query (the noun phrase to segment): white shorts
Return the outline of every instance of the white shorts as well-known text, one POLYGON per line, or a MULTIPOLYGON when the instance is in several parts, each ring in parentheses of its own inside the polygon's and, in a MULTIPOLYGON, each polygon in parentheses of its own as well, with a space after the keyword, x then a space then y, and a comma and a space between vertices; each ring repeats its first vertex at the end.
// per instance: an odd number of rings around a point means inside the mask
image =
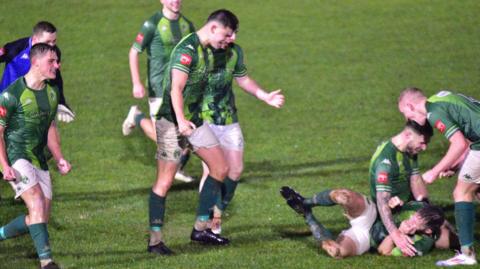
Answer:
POLYGON ((51 200, 52 198, 52 189, 51 180, 50 176, 49 171, 45 171, 38 168, 28 161, 24 159, 18 159, 11 167, 15 170, 15 174, 16 178, 15 181, 8 181, 14 190, 16 199, 22 195, 23 193, 37 184, 39 184, 42 190, 45 197, 51 200))
POLYGON ((215 135, 219 141, 221 147, 228 150, 232 150, 243 151, 244 147, 244 140, 242 132, 239 123, 235 123, 227 125, 217 125, 209 123, 208 125, 215 135))
POLYGON ((346 236, 353 240, 355 242, 357 251, 357 255, 361 255, 366 252, 370 249, 370 230, 375 221, 377 216, 377 212, 376 205, 366 197, 364 196, 366 207, 363 213, 358 217, 351 220, 350 221, 351 228, 346 230, 342 231, 341 235, 346 236))
POLYGON ((154 123, 155 119, 155 116, 156 114, 159 110, 161 106, 163 98, 153 97, 149 97, 148 100, 150 117, 154 123))
POLYGON ((195 151, 202 147, 209 148, 219 145, 219 143, 215 135, 206 123, 194 129, 191 135, 187 137, 180 135, 178 128, 174 123, 169 121, 164 118, 162 118, 155 123, 157 138, 157 150, 156 159, 159 159, 169 161, 173 161, 179 163, 183 149, 187 148, 191 148, 195 151))
POLYGON ((466 157, 462 166, 459 173, 459 179, 465 182, 469 183, 473 183, 480 184, 480 151, 476 150, 470 150, 468 153, 467 157, 466 157))

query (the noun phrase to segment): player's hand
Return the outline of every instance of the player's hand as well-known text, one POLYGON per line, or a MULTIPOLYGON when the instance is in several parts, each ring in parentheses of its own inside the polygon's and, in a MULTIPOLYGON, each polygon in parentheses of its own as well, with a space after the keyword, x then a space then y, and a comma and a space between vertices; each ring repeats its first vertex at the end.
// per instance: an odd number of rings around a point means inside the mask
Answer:
POLYGON ((416 255, 416 250, 414 246, 413 245, 413 241, 409 236, 402 233, 398 230, 397 230, 391 234, 393 240, 395 244, 402 252, 404 256, 409 256, 411 257, 416 255))
POLYGON ((279 108, 283 106, 285 98, 284 97, 282 93, 281 95, 281 90, 277 90, 269 93, 265 96, 264 102, 265 102, 269 105, 276 108, 279 108))
POLYGON ((439 174, 439 178, 444 178, 451 177, 457 172, 453 170, 446 170, 448 171, 444 171, 439 174))
POLYGON ((65 175, 71 170, 71 166, 69 162, 62 158, 57 162, 57 167, 60 173, 60 174, 65 175))
POLYGON ((139 99, 143 98, 145 95, 145 89, 142 83, 137 83, 133 84, 133 90, 132 88, 133 97, 139 99))
POLYGON ((398 206, 403 206, 404 202, 397 196, 395 196, 390 199, 389 198, 388 205, 391 209, 393 209, 398 206))
POLYGON ((57 113, 57 120, 63 122, 68 123, 72 122, 75 118, 75 113, 72 111, 67 107, 63 105, 59 104, 58 106, 57 113))
POLYGON ((193 123, 189 121, 184 119, 185 120, 177 120, 178 123, 179 133, 184 136, 190 136, 192 133, 195 128, 196 130, 196 126, 193 123))
POLYGON ((8 166, 4 167, 2 172, 3 174, 3 179, 6 181, 14 181, 16 178, 15 171, 11 166, 8 166))
POLYGON ((429 170, 423 174, 422 177, 423 181, 428 184, 429 184, 433 183, 438 177, 440 175, 432 170, 429 170))

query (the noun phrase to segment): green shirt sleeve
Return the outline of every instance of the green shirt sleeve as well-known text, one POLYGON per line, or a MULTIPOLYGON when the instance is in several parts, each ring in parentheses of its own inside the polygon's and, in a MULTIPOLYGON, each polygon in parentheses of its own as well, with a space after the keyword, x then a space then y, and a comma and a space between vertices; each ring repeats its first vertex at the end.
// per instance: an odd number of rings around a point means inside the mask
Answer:
POLYGON ((235 46, 234 48, 238 56, 238 59, 233 72, 233 76, 236 77, 242 77, 246 75, 247 75, 247 71, 246 67, 244 63, 244 56, 243 51, 240 46, 236 45, 235 46))
POLYGON ((156 27, 151 20, 146 20, 148 21, 145 21, 135 39, 135 43, 134 41, 133 46, 138 52, 143 52, 146 47, 152 42, 156 28, 156 27))
POLYGON ((193 67, 195 58, 194 57, 194 51, 193 51, 189 49, 187 49, 181 48, 177 49, 172 53, 170 63, 172 67, 172 69, 176 69, 184 72, 188 74, 191 72, 191 67, 192 65, 193 67))
POLYGON ((4 93, 0 95, 0 125, 6 127, 9 119, 16 109, 17 105, 17 98, 8 92, 4 92, 4 93))
POLYGON ((375 178, 376 182, 375 186, 376 192, 387 192, 391 193, 392 192, 392 188, 391 181, 389 177, 391 170, 391 165, 389 160, 388 159, 384 159, 383 161, 378 164, 375 168, 375 178))
POLYGON ((432 126, 439 131, 448 139, 457 131, 460 130, 458 126, 448 114, 444 106, 441 103, 437 102, 435 103, 427 103, 427 112, 428 110, 427 118, 431 126, 432 126))

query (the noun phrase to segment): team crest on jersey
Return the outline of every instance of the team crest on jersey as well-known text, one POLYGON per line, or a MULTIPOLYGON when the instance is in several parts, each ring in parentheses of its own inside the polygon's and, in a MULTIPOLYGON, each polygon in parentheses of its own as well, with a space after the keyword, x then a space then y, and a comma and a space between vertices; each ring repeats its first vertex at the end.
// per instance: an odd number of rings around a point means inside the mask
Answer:
POLYGON ((378 174, 377 181, 378 183, 383 184, 387 184, 388 182, 388 173, 386 172, 381 172, 378 174))
POLYGON ((444 123, 440 120, 437 120, 435 123, 434 127, 440 131, 442 133, 444 133, 446 129, 446 127, 444 123))
POLYGON ((190 55, 186 54, 182 54, 180 59, 180 63, 183 65, 187 65, 187 66, 191 64, 192 59, 190 55))
POLYGON ((5 118, 7 114, 7 109, 5 107, 1 106, 0 107, 0 116, 1 118, 5 118))
POLYGON ((136 42, 141 44, 143 42, 144 36, 142 33, 138 33, 135 40, 136 42))

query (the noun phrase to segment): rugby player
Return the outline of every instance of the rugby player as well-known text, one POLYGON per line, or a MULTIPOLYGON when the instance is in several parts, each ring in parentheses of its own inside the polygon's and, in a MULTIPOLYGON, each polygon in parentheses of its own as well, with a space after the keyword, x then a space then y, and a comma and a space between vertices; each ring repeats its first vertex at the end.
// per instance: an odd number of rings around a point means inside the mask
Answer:
MULTIPOLYGON (((298 213, 304 216, 306 223, 309 227, 315 239, 319 242, 322 249, 326 251, 328 255, 334 258, 342 258, 364 254, 371 249, 376 249, 380 255, 402 256, 402 252, 394 243, 382 221, 378 218, 375 204, 368 198, 361 194, 348 189, 326 190, 306 199, 289 187, 283 186, 280 193, 286 200, 288 205, 298 213), (312 207, 319 206, 331 206, 339 204, 343 207, 345 215, 349 220, 351 227, 341 232, 337 239, 318 221, 312 213, 312 207)), ((455 243, 455 233, 446 224, 443 211, 438 207, 422 202, 412 201, 406 204, 399 204, 397 199, 392 199, 389 204, 394 209, 399 207, 394 216, 395 224, 401 233, 410 237, 414 240, 415 256, 422 256, 431 251, 434 247, 443 248, 453 247, 455 243)))
MULTIPOLYGON (((377 148, 370 161, 369 174, 371 198, 372 204, 361 214, 371 214, 363 218, 365 223, 362 223, 363 231, 359 236, 368 237, 368 231, 367 227, 371 226, 375 220, 371 208, 376 206, 379 217, 395 244, 405 256, 414 256, 416 251, 411 238, 405 234, 401 232, 395 224, 392 210, 388 202, 395 197, 404 203, 414 200, 420 201, 428 199, 428 194, 425 186, 419 174, 417 158, 417 154, 426 149, 427 144, 433 132, 432 128, 428 125, 422 126, 413 121, 408 121, 402 131, 390 139, 380 144, 377 148)), ((356 239, 352 234, 352 240, 355 240, 357 244, 357 249, 366 250, 360 244, 362 238, 356 239)), ((327 193, 319 198, 331 202, 327 193)))
MULTIPOLYGON (((129 52, 129 62, 132 82, 133 86, 132 91, 134 97, 139 99, 145 97, 145 88, 141 80, 139 72, 139 54, 146 50, 148 58, 147 61, 147 72, 148 100, 150 113, 150 117, 146 117, 137 106, 131 106, 128 114, 122 125, 122 131, 125 136, 128 136, 136 126, 140 126, 147 137, 156 142, 155 121, 155 115, 158 111, 162 102, 163 88, 163 81, 172 50, 179 41, 188 34, 195 31, 192 23, 180 13, 182 0, 159 0, 162 5, 162 10, 155 13, 148 20, 144 22, 129 52)), ((181 164, 174 178, 186 182, 190 182, 195 179, 186 174, 183 170, 190 156, 189 151, 183 152, 181 164)))
MULTIPOLYGON (((239 45, 232 43, 225 49, 209 49, 209 58, 213 60, 210 64, 211 73, 209 71, 207 89, 204 95, 202 107, 202 119, 207 122, 209 126, 219 141, 227 162, 229 168, 227 176, 222 184, 221 196, 218 200, 214 210, 211 228, 217 234, 221 232, 221 217, 222 213, 233 198, 235 191, 243 169, 243 155, 244 141, 241 129, 239 124, 232 84, 234 78, 240 88, 271 106, 279 109, 284 103, 284 97, 279 90, 268 92, 264 91, 255 80, 248 75, 246 67, 244 63, 244 56, 243 51, 239 45)), ((204 169, 202 179, 200 185, 200 189, 208 175, 208 167, 202 162, 204 169)))
POLYGON ((217 139, 206 123, 201 119, 201 107, 207 81, 209 61, 206 50, 209 46, 216 49, 225 48, 235 40, 235 33, 238 27, 238 20, 234 14, 227 10, 221 9, 210 14, 205 25, 196 32, 186 36, 173 50, 165 77, 163 98, 161 106, 156 116, 157 150, 157 179, 153 186, 149 202, 150 230, 150 237, 148 251, 165 255, 172 254, 171 250, 163 244, 161 229, 164 223, 165 199, 178 167, 182 151, 187 147, 191 147, 196 154, 208 165, 210 171, 200 195, 197 217, 191 235, 191 241, 219 245, 225 245, 229 243, 228 239, 215 234, 207 227, 210 212, 215 204, 222 183, 228 172, 228 168, 221 148, 217 139))
POLYGON ((411 87, 406 89, 400 94, 398 105, 400 112, 408 119, 413 120, 421 124, 429 123, 449 140, 450 146, 444 157, 431 169, 422 175, 425 182, 432 183, 438 178, 460 168, 457 182, 453 194, 455 205, 455 218, 462 251, 450 259, 437 262, 438 266, 472 265, 477 264, 473 246, 474 240, 475 208, 473 201, 476 195, 480 181, 480 102, 470 97, 449 91, 442 91, 428 98, 424 94, 419 88, 411 87))
POLYGON ((32 236, 42 269, 60 268, 53 262, 47 227, 52 197, 52 189, 51 180, 44 151, 47 145, 61 174, 67 174, 71 168, 70 163, 63 158, 56 130, 55 118, 59 99, 58 87, 50 82, 55 78, 59 66, 55 48, 45 43, 39 43, 32 46, 29 57, 31 62, 31 67, 25 76, 21 77, 8 87, 0 96, 0 164, 4 179, 10 183, 16 194, 15 198, 21 197, 28 209, 28 215, 22 214, 4 226, 0 228, 0 241, 28 233, 32 236))
MULTIPOLYGON (((46 43, 52 46, 54 46, 57 51, 59 67, 60 66, 61 56, 60 49, 56 46, 57 36, 57 31, 55 27, 52 23, 45 21, 39 21, 33 28, 33 33, 31 37, 22 38, 6 44, 0 48, 0 62, 5 62, 5 67, 0 85, 0 92, 2 92, 10 85, 20 77, 25 75, 30 68, 30 64, 29 53, 33 45, 40 43, 46 43)), ((59 104, 57 114, 57 120, 68 123, 75 119, 75 114, 67 104, 65 98, 63 90, 63 81, 60 70, 58 68, 56 76, 51 82, 59 88, 59 104)))

